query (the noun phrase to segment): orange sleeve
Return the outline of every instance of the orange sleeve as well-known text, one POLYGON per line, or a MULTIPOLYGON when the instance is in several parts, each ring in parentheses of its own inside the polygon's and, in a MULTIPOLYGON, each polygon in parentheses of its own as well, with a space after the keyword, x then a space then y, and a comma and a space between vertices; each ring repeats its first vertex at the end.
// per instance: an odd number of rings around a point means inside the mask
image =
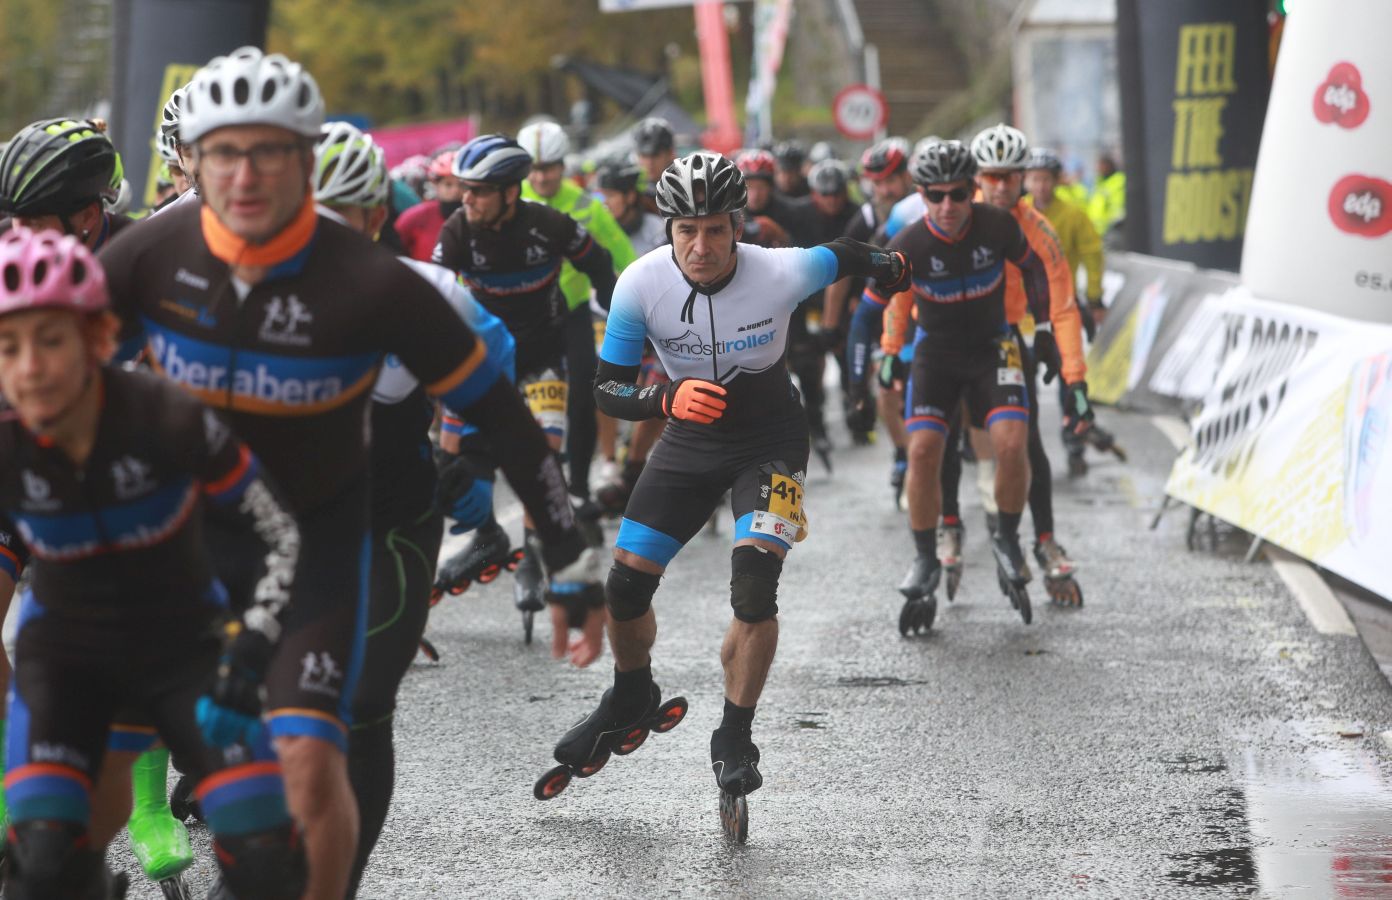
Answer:
MULTIPOLYGON (((1033 251, 1044 263, 1047 271, 1050 294, 1050 316, 1055 337, 1062 359, 1062 377, 1067 384, 1085 380, 1087 370, 1083 348, 1083 334, 1081 317, 1077 304, 1074 278, 1056 233, 1046 217, 1035 209, 1030 201, 1023 200, 1014 211, 1033 251)), ((1007 319, 1013 323, 1023 317, 1026 303, 1020 272, 1012 265, 1007 265, 1007 319)))
POLYGON ((910 336, 910 332, 913 327, 912 316, 914 301, 914 296, 911 290, 897 293, 890 301, 885 311, 881 341, 881 348, 886 354, 896 355, 900 353, 910 336))

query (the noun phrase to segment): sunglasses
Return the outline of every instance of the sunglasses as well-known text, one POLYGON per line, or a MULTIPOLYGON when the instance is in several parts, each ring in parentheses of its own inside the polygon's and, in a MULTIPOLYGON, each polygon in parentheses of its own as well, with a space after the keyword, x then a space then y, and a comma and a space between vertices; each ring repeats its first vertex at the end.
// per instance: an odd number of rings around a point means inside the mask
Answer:
POLYGON ((475 196, 484 197, 491 196, 501 192, 501 187, 497 185, 484 183, 462 183, 461 186, 462 195, 467 196, 471 195, 475 196))
POLYGON ((925 189, 924 193, 927 200, 933 204, 939 204, 949 198, 954 202, 960 203, 966 201, 971 195, 970 191, 964 187, 958 187, 948 191, 929 189, 925 189))
POLYGON ((996 184, 1007 182, 1016 172, 982 172, 977 175, 980 180, 996 184))

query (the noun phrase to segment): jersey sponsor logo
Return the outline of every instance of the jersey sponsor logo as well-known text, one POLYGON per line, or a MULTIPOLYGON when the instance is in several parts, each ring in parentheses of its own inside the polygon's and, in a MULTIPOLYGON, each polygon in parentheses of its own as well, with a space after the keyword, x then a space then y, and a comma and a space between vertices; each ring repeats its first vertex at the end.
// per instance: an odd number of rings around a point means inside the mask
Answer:
POLYGON ((47 763, 63 765, 83 771, 88 771, 90 767, 90 761, 87 755, 70 745, 45 741, 33 743, 30 753, 30 763, 47 763))
POLYGON ((1334 225, 1346 233, 1373 238, 1392 232, 1392 183, 1377 177, 1358 174, 1352 174, 1340 179, 1332 189, 1328 203, 1328 211, 1334 225))
MULTIPOLYGON (((118 551, 152 546, 167 539, 179 530, 198 506, 199 492, 191 479, 186 477, 164 486, 153 485, 147 495, 124 503, 107 505, 95 511, 86 510, 64 514, 20 516, 16 524, 24 541, 36 557, 53 562, 62 562, 91 556, 114 549, 118 551)), ((55 499, 52 508, 61 508, 55 499)))
POLYGON ((181 267, 176 272, 174 278, 175 282, 189 286, 202 291, 208 291, 211 282, 205 277, 196 275, 181 267))
POLYGON ((476 249, 471 250, 473 269, 482 270, 487 268, 487 257, 476 249))
POLYGON ((658 339, 658 345, 675 355, 691 359, 714 354, 726 355, 755 349, 773 343, 779 329, 774 329, 764 334, 749 334, 745 337, 727 341, 716 341, 714 345, 705 342, 703 337, 689 328, 683 335, 675 338, 658 339))
POLYGON ((152 469, 149 464, 131 456, 124 456, 112 463, 110 469, 116 497, 121 500, 128 500, 151 492, 156 486, 150 477, 152 469))
POLYGON ((308 326, 313 324, 313 313, 293 294, 287 298, 273 297, 266 307, 266 316, 262 324, 259 334, 260 339, 269 343, 298 346, 307 346, 311 341, 310 335, 299 332, 300 325, 308 326))
POLYGON ((1335 124, 1347 129, 1356 128, 1367 119, 1370 109, 1370 102, 1367 94, 1363 89, 1361 72, 1354 64, 1344 61, 1332 67, 1325 81, 1318 86, 1314 96, 1314 114, 1317 120, 1326 124, 1335 124))
POLYGON ((205 409, 203 413, 203 419, 205 439, 210 452, 215 454, 221 450, 230 436, 230 430, 212 410, 205 409))
POLYGON ((196 323, 205 327, 215 327, 217 323, 216 319, 207 309, 181 299, 160 299, 159 304, 160 308, 188 321, 196 323))
POLYGON ((933 274, 942 274, 946 272, 946 266, 942 259, 933 255, 930 259, 930 267, 933 274))
POLYGON ((52 491, 51 486, 46 479, 26 468, 22 473, 22 481, 26 495, 26 500, 22 503, 22 507, 28 510, 41 511, 47 511, 59 508, 61 502, 51 497, 52 491))
POLYGON ((302 658, 302 670, 298 684, 301 691, 335 697, 339 695, 344 674, 328 651, 322 651, 317 653, 310 651, 302 658))
POLYGON ((550 255, 548 250, 544 247, 533 245, 527 245, 525 252, 525 264, 528 266, 536 266, 546 261, 550 255))
POLYGON ((774 321, 772 317, 757 322, 741 326, 736 330, 739 332, 755 331, 765 326, 770 324, 774 321))
POLYGON ((979 246, 972 250, 972 263, 974 269, 982 269, 992 265, 995 261, 994 253, 989 247, 979 246))

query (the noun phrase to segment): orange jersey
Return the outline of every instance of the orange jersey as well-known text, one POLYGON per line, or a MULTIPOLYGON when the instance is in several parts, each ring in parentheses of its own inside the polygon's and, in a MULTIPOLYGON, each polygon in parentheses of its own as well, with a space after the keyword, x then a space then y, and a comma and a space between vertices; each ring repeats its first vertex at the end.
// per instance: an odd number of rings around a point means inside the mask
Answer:
MULTIPOLYGON (((1086 380, 1086 366, 1083 349, 1081 316, 1078 309, 1073 275, 1056 233, 1046 217, 1036 209, 1029 199, 1023 197, 1010 211, 1022 229, 1034 253, 1042 259, 1047 270, 1050 298, 1050 317, 1062 360, 1062 378, 1069 384, 1086 380)), ((1006 263, 1006 318, 1010 324, 1020 324, 1027 312, 1027 300, 1019 269, 1012 264, 1006 263)))

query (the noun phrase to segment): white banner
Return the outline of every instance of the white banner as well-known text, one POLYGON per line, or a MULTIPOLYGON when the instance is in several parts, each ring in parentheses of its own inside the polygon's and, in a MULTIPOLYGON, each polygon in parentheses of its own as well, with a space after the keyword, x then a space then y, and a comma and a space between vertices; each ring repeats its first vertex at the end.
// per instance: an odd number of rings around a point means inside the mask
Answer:
POLYGON ((1392 570, 1385 557, 1392 544, 1392 327, 1370 325, 1292 306, 1256 300, 1243 288, 1222 298, 1214 330, 1222 335, 1221 359, 1216 378, 1192 424, 1194 441, 1175 463, 1166 492, 1381 595, 1392 598, 1392 570))
POLYGON ((1241 278, 1257 296, 1363 320, 1392 323, 1392 98, 1392 3, 1387 0, 1306 0, 1293 4, 1285 30, 1264 128, 1247 224, 1241 278))

